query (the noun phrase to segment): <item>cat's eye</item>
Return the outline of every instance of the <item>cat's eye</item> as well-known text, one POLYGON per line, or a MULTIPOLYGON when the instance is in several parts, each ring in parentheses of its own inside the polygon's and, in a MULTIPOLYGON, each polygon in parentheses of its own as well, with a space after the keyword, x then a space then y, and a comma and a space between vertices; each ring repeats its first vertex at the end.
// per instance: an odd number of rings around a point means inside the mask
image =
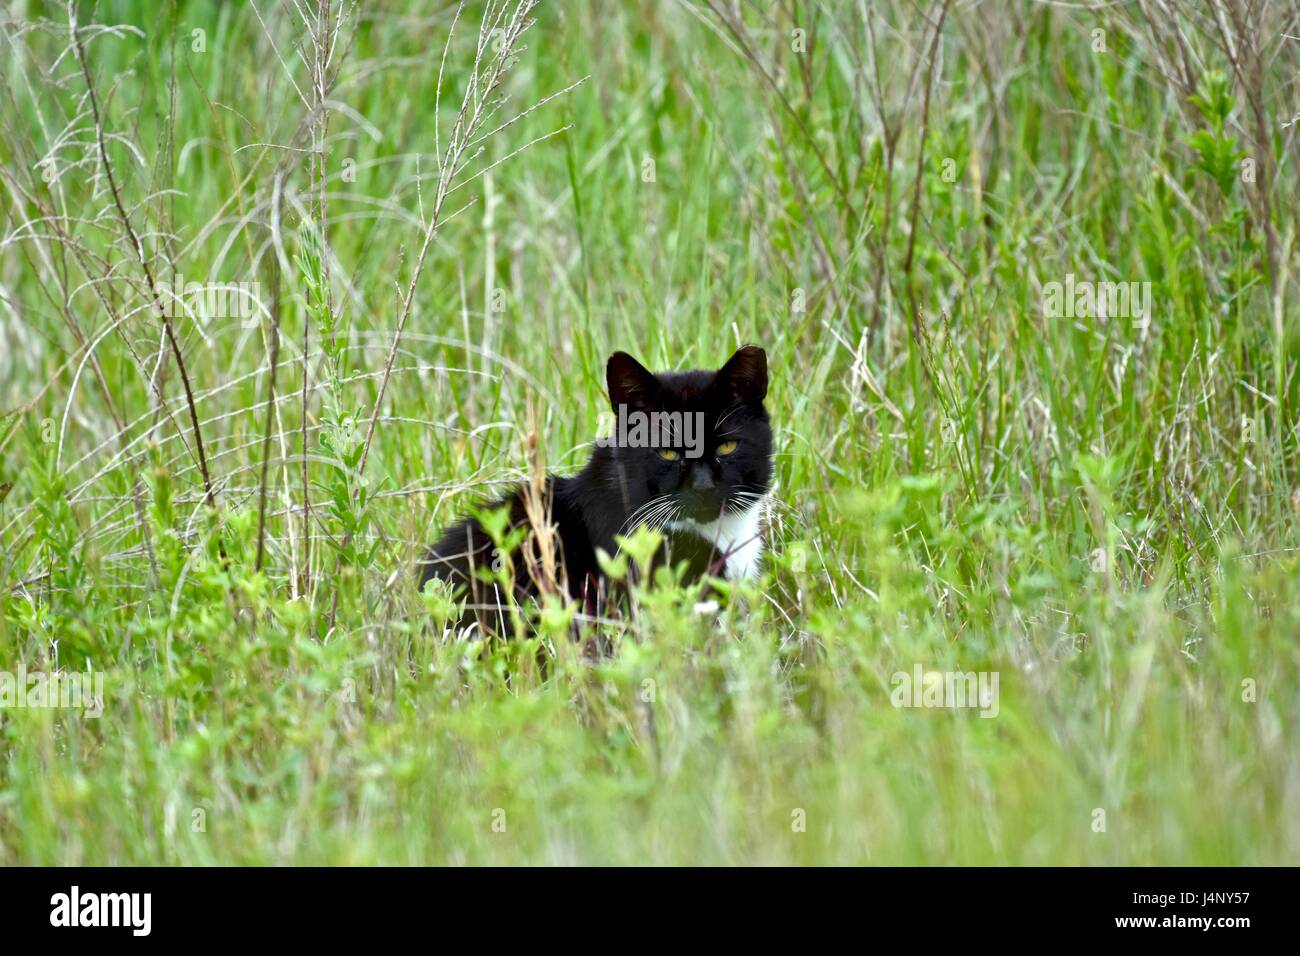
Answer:
POLYGON ((658 455, 663 459, 667 461, 676 461, 681 457, 679 452, 670 448, 660 448, 658 451, 658 455))
POLYGON ((723 456, 732 454, 738 446, 738 442, 734 440, 730 440, 721 443, 717 446, 716 451, 718 455, 723 456))

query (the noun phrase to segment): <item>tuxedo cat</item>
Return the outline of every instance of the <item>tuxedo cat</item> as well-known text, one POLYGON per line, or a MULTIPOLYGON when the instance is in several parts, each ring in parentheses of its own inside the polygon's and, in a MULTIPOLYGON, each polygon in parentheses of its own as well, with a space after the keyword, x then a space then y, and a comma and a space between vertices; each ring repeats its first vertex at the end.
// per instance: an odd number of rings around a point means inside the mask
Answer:
MULTIPOLYGON (((689 580, 706 573, 730 579, 756 577, 762 550, 760 519, 772 476, 772 432, 764 404, 768 381, 766 353, 756 346, 743 346, 719 369, 653 374, 625 352, 615 352, 606 363, 607 389, 616 424, 614 435, 600 439, 584 470, 569 477, 547 476, 541 491, 541 510, 558 537, 558 584, 593 614, 607 591, 596 557, 597 549, 617 554, 616 534, 628 535, 641 524, 662 530, 666 540, 655 559, 675 565, 685 560, 689 580)), ((420 585, 437 576, 467 590, 466 625, 476 620, 487 629, 501 630, 505 601, 496 583, 482 581, 482 572, 502 563, 480 522, 470 517, 450 527, 421 563, 420 585)), ((511 552, 517 603, 536 596, 544 575, 535 549, 525 544, 511 552)), ((509 508, 508 529, 532 529, 525 487, 488 506, 509 508)))

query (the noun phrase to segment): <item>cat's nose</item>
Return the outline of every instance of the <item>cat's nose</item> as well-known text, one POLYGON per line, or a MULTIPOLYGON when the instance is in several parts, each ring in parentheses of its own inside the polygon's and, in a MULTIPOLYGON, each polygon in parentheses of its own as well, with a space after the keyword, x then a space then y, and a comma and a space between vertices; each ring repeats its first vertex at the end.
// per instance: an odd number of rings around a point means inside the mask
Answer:
POLYGON ((692 482, 692 488, 698 490, 711 490, 715 485, 711 471, 708 467, 697 466, 693 471, 692 482))

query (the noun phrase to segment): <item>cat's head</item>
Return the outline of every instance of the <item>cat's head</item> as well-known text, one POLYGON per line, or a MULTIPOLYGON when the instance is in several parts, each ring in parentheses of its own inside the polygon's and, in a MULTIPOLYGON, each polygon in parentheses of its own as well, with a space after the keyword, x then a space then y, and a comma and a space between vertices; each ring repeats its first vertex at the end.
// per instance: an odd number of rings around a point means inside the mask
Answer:
POLYGON ((630 510, 642 508, 667 520, 708 523, 728 514, 744 513, 768 491, 772 475, 772 431, 763 403, 768 387, 767 357, 761 347, 743 346, 720 369, 653 374, 627 353, 615 352, 607 362, 607 386, 615 418, 613 434, 601 442, 616 467, 611 471, 630 510))

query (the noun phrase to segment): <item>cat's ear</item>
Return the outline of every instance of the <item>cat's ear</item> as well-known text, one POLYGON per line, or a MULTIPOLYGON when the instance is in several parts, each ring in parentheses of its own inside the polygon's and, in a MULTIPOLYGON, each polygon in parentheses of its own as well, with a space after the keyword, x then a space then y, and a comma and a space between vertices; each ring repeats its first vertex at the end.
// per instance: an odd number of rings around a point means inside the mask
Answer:
POLYGON ((611 406, 617 412, 620 404, 636 410, 654 407, 660 394, 661 386, 653 374, 627 353, 619 351, 612 354, 607 363, 606 377, 611 406))
POLYGON ((764 350, 758 346, 748 345, 741 348, 718 370, 715 380, 715 387, 725 389, 744 403, 756 405, 762 403, 767 391, 768 381, 767 358, 764 350))

